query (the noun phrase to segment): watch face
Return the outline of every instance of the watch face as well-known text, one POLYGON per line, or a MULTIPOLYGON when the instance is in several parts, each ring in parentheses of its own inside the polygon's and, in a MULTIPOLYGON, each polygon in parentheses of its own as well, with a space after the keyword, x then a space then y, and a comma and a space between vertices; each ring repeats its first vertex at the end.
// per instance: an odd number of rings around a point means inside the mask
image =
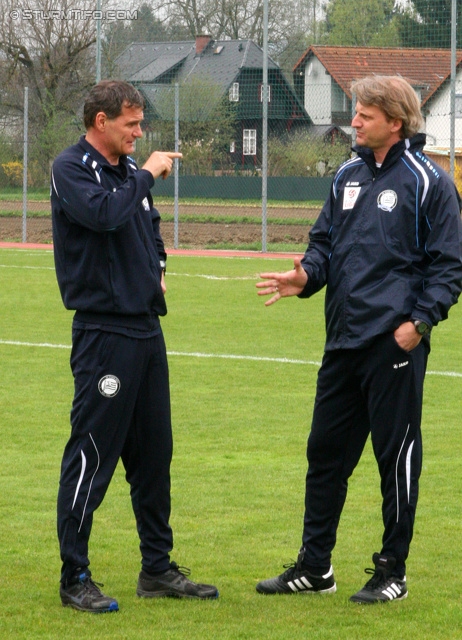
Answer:
POLYGON ((424 335, 429 332, 429 326, 424 322, 419 322, 415 324, 417 332, 421 335, 424 335))

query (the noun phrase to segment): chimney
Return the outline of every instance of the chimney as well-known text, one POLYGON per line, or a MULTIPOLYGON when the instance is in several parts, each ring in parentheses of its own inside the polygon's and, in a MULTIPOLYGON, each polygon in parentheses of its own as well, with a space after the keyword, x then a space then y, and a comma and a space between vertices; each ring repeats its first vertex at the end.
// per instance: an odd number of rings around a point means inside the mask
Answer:
POLYGON ((202 52, 204 50, 211 40, 211 36, 209 35, 197 35, 196 38, 196 55, 200 55, 202 52))

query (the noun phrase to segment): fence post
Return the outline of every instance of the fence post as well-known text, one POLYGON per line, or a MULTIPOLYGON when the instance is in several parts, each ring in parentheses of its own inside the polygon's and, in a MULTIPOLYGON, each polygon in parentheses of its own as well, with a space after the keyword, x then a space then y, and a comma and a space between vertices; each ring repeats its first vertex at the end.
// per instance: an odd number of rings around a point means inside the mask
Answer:
MULTIPOLYGON (((175 168, 174 177, 174 248, 177 249, 179 244, 179 159, 175 157, 174 164, 175 168)), ((179 152, 179 84, 175 82, 175 152, 179 152)))
POLYGON ((97 0, 96 5, 97 14, 96 15, 96 75, 95 73, 96 85, 101 81, 101 0, 97 0))
POLYGON ((451 67, 450 90, 450 174, 454 179, 455 171, 455 124, 456 82, 456 67, 457 45, 457 13, 456 0, 452 0, 451 11, 451 67))
POLYGON ((267 252, 267 173, 268 169, 267 160, 267 130, 268 122, 268 0, 264 0, 263 7, 263 67, 262 90, 262 252, 267 252))
POLYGON ((28 173, 28 87, 24 87, 24 119, 23 128, 24 132, 23 153, 23 204, 22 227, 22 242, 27 243, 27 199, 28 179, 27 181, 28 173))

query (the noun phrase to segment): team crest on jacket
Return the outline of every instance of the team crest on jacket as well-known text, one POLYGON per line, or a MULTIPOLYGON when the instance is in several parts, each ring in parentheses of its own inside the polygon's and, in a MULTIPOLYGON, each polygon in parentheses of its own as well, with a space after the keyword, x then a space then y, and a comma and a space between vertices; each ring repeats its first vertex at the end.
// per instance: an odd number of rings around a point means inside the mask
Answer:
POLYGON ((379 194, 377 201, 378 208, 382 210, 387 212, 391 212, 397 205, 398 199, 396 192, 392 190, 385 190, 379 194))
POLYGON ((120 380, 114 375, 106 375, 99 380, 98 385, 98 389, 102 396, 110 398, 113 397, 117 394, 120 389, 120 380))

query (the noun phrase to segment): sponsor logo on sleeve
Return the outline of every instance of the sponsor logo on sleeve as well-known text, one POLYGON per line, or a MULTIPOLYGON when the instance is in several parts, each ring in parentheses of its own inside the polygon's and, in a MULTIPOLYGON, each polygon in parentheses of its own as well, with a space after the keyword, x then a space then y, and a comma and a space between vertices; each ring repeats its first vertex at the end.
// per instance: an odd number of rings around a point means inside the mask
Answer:
POLYGON ((358 198, 361 188, 360 186, 346 186, 344 193, 343 206, 343 210, 349 210, 353 208, 358 198))

